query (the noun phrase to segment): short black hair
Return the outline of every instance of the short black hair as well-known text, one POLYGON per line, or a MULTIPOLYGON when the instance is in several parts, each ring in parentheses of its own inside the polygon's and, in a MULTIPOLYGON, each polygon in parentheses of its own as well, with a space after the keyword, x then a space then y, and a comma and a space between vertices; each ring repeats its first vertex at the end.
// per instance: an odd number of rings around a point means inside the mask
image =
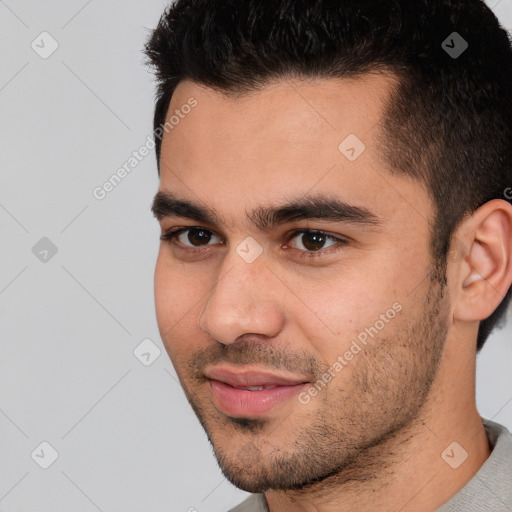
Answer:
MULTIPOLYGON (((497 198, 511 200, 504 192, 512 183, 512 53, 509 35, 483 0, 178 0, 167 8, 144 47, 148 62, 155 69, 158 86, 154 116, 154 130, 164 125, 171 97, 178 83, 186 79, 228 94, 238 95, 258 90, 271 82, 295 78, 354 78, 369 72, 387 72, 398 79, 381 121, 382 133, 380 152, 390 172, 410 176, 424 184, 435 204, 435 222, 431 229, 431 254, 444 272, 454 232, 464 217, 488 201, 497 198)), ((495 326, 503 325, 512 290, 512 286, 492 315, 480 322, 477 345, 479 351, 495 326)), ((161 139, 156 137, 156 154, 159 167, 161 139)))

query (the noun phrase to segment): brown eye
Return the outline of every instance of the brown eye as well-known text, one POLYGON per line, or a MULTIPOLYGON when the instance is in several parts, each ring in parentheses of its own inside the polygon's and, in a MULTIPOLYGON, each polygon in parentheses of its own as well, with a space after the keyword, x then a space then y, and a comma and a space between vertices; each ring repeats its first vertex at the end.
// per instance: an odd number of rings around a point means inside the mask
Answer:
POLYGON ((303 245, 306 249, 315 251, 323 248, 327 237, 323 234, 316 232, 308 232, 303 234, 301 240, 303 245))
POLYGON ((170 243, 177 248, 181 248, 183 249, 187 248, 191 250, 196 247, 213 245, 210 242, 221 244, 223 243, 222 239, 217 235, 211 231, 201 227, 187 227, 167 232, 162 234, 160 238, 164 241, 170 243))
POLYGON ((208 244, 212 237, 212 233, 206 230, 198 228, 193 228, 188 230, 187 240, 193 245, 197 246, 204 245, 208 244))
POLYGON ((299 243, 292 244, 298 249, 308 251, 317 251, 336 244, 336 243, 341 241, 332 236, 320 231, 305 230, 296 233, 291 240, 297 239, 299 243), (325 244, 330 241, 333 241, 328 245, 325 244))

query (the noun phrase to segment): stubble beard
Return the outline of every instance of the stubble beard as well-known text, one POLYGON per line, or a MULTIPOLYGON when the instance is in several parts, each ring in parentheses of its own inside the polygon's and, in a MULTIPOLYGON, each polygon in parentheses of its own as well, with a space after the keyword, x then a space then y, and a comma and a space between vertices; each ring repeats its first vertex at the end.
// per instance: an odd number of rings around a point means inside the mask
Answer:
MULTIPOLYGON (((380 335, 350 362, 350 380, 341 384, 345 369, 306 406, 294 401, 289 416, 279 420, 230 418, 221 414, 208 404, 203 405, 184 387, 188 399, 208 437, 222 472, 231 483, 248 492, 258 493, 275 490, 304 492, 339 486, 350 481, 363 481, 376 478, 384 469, 388 471, 395 439, 401 438, 401 442, 413 435, 414 429, 437 374, 448 329, 448 316, 445 273, 443 269, 435 269, 430 276, 430 287, 415 317, 396 318, 393 335, 385 338, 380 335), (317 406, 308 411, 309 404, 317 406)), ((317 372, 322 365, 309 359, 306 365, 317 372)), ((240 351, 235 359, 240 360, 246 357, 240 351)), ((275 366, 289 367, 291 359, 284 364, 275 366)), ((263 361, 275 360, 274 356, 268 356, 263 361)))

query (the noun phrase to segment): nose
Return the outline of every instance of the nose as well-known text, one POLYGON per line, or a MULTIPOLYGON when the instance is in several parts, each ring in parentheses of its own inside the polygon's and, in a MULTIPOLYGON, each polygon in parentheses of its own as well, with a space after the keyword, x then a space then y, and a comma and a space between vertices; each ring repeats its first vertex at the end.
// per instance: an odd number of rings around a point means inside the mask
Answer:
POLYGON ((280 287, 280 282, 265 263, 264 254, 255 261, 249 264, 243 260, 234 252, 224 259, 219 279, 214 286, 202 311, 199 318, 199 325, 202 331, 206 332, 210 337, 223 344, 230 344, 235 343, 243 336, 248 334, 274 338, 282 329, 285 322, 285 316, 282 310, 284 305, 279 301, 280 287))

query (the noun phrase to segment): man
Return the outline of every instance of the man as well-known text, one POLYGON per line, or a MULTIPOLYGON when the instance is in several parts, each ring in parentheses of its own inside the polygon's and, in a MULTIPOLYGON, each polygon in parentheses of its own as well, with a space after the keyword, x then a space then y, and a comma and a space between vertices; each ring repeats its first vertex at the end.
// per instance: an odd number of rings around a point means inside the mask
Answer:
POLYGON ((158 90, 154 121, 160 185, 152 207, 163 234, 155 275, 156 312, 161 336, 190 403, 209 437, 222 471, 233 484, 253 494, 235 512, 428 511, 512 511, 512 436, 505 427, 479 416, 475 402, 475 359, 489 334, 506 313, 512 280, 512 209, 507 192, 512 182, 512 53, 507 34, 481 0, 179 0, 165 11, 145 50, 158 75, 158 90))

